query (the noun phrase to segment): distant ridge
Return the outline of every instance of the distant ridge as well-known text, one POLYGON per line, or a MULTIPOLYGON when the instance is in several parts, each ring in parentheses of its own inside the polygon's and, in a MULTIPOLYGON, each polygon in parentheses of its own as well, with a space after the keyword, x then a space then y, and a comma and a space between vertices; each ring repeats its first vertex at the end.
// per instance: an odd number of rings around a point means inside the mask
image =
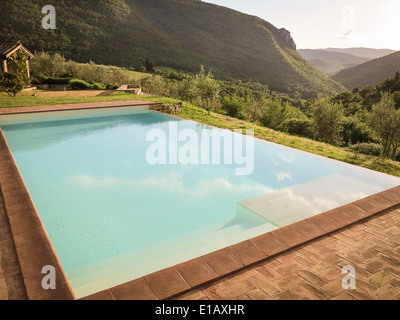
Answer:
POLYGON ((351 54, 343 52, 335 51, 330 51, 327 49, 301 49, 297 51, 303 56, 303 57, 320 70, 329 76, 331 76, 337 73, 342 70, 364 63, 370 60, 369 58, 361 57, 351 54))
POLYGON ((346 69, 333 76, 331 78, 343 84, 347 89, 352 90, 355 88, 363 88, 370 85, 375 85, 379 83, 388 78, 394 77, 395 73, 400 70, 400 51, 388 55, 348 69, 346 69))
POLYGON ((358 48, 347 48, 343 49, 337 48, 329 48, 325 49, 328 51, 335 52, 340 52, 350 54, 356 56, 371 59, 369 60, 380 58, 385 56, 396 52, 395 50, 387 49, 381 49, 367 48, 362 47, 358 48))

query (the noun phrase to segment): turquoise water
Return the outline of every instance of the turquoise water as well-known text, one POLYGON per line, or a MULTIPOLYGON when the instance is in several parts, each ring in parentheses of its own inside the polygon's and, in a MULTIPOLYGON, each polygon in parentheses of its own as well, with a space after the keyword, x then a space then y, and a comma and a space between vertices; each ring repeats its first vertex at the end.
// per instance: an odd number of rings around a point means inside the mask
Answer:
POLYGON ((192 129, 199 133, 212 130, 194 122, 180 120, 157 113, 126 108, 122 111, 80 112, 40 114, 26 118, 12 117, 0 119, 0 124, 33 200, 63 267, 78 297, 86 295, 189 259, 198 254, 203 254, 274 229, 278 227, 266 219, 238 205, 238 202, 292 186, 350 170, 346 166, 276 145, 255 140, 254 172, 246 176, 235 175, 236 164, 204 165, 150 165, 146 158, 146 152, 151 144, 145 137, 151 129, 162 129, 167 135, 171 124, 176 124, 179 130, 192 129), (137 266, 140 270, 131 272, 137 266), (170 259, 168 253, 176 258, 170 259))

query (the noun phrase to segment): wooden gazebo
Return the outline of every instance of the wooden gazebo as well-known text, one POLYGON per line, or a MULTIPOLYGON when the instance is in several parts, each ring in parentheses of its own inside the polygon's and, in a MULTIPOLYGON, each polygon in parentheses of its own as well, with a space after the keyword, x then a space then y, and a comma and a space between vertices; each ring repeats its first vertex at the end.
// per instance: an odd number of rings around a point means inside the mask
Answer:
POLYGON ((16 67, 12 61, 10 61, 10 57, 14 54, 20 52, 24 52, 28 57, 28 58, 26 62, 27 65, 26 72, 27 77, 30 78, 30 74, 29 61, 30 60, 34 58, 34 55, 27 49, 21 44, 9 43, 1 43, 0 41, 0 71, 1 73, 10 72, 19 72, 16 67))

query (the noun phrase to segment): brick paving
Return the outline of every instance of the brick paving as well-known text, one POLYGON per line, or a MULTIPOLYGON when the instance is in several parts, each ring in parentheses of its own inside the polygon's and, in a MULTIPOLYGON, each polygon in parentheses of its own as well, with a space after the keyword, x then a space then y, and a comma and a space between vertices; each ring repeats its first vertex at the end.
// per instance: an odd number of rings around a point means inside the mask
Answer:
POLYGON ((386 213, 375 216, 362 223, 359 223, 282 254, 229 276, 200 287, 175 298, 185 300, 323 300, 400 300, 400 209, 396 208, 386 213), (355 267, 356 273, 356 289, 343 290, 342 283, 343 278, 342 267, 348 265, 355 267))
POLYGON ((26 300, 27 296, 23 279, 21 272, 19 263, 8 219, 5 210, 3 198, 0 191, 0 300, 26 300))

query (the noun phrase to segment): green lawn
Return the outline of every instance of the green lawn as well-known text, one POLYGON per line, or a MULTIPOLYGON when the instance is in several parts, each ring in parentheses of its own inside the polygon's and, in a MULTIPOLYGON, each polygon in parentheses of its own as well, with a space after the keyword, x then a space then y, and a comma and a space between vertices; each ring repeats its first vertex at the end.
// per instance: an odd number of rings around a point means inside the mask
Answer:
MULTIPOLYGON (((4 94, 0 94, 0 108, 5 107, 18 107, 31 106, 48 105, 63 104, 86 103, 95 102, 112 101, 133 100, 138 99, 142 100, 145 98, 142 96, 137 96, 129 94, 123 92, 105 93, 108 95, 86 96, 65 96, 57 97, 40 96, 41 90, 34 91, 28 91, 21 94, 14 98, 12 98, 4 94), (39 96, 31 96, 36 92, 39 96)), ((102 95, 102 92, 98 93, 102 95)), ((63 92, 58 93, 62 94, 63 92)))
MULTIPOLYGON (((192 120, 208 125, 230 130, 239 129, 254 129, 256 137, 265 140, 308 152, 341 161, 378 171, 400 177, 400 163, 395 161, 385 160, 378 157, 359 154, 353 152, 345 148, 335 147, 327 144, 304 138, 290 135, 219 114, 213 113, 209 116, 206 110, 189 104, 184 102, 184 107, 182 112, 178 116, 185 119, 192 120)), ((136 100, 144 100, 152 102, 159 102, 167 104, 179 102, 176 100, 168 98, 148 96, 138 96, 119 92, 104 96, 78 96, 56 97, 33 97, 31 92, 25 93, 15 98, 0 95, 0 107, 13 107, 78 103, 109 101, 136 100)), ((73 92, 68 94, 73 95, 73 92)))

